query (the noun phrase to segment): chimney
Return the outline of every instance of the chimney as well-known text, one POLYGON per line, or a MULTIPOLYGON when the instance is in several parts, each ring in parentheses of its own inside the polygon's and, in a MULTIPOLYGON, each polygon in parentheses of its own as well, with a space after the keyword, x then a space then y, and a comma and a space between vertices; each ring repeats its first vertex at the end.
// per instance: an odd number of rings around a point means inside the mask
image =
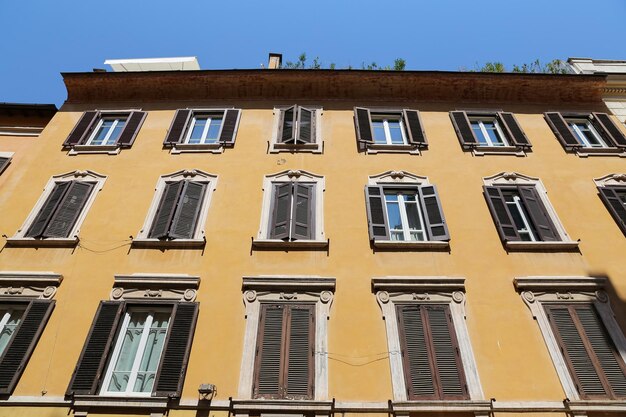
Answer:
POLYGON ((282 62, 282 54, 276 53, 269 53, 268 69, 280 69, 282 62))

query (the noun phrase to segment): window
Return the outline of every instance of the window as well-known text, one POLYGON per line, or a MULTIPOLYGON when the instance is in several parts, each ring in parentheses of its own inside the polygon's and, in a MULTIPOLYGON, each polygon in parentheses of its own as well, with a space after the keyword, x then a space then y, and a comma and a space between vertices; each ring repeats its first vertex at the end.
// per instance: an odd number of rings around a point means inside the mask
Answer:
POLYGON ((104 152, 114 154, 119 152, 120 148, 130 148, 133 144, 139 130, 146 116, 146 112, 131 110, 126 111, 88 111, 84 113, 62 146, 66 148, 71 148, 70 155, 81 153, 104 152))
POLYGON ((458 138, 464 150, 472 150, 474 154, 481 155, 485 153, 511 153, 522 156, 532 145, 518 123, 513 113, 494 111, 451 111, 450 116, 458 138))
POLYGON ((441 206, 436 187, 428 183, 429 179, 400 171, 383 173, 377 176, 370 177, 370 184, 365 189, 370 238, 377 246, 388 246, 397 243, 400 247, 404 247, 403 243, 436 242, 448 246, 449 234, 441 206))
POLYGON ((623 152, 626 147, 626 136, 608 114, 604 113, 567 113, 549 112, 544 114, 545 118, 555 135, 562 145, 568 151, 575 151, 582 155, 597 153, 616 152, 623 152))
POLYGON ((172 153, 205 151, 216 152, 222 152, 224 147, 230 147, 234 146, 241 113, 240 109, 180 109, 177 110, 164 142, 164 146, 172 148, 172 153))
POLYGON ((103 186, 106 177, 90 171, 77 171, 70 173, 53 177, 46 186, 42 195, 23 225, 14 237, 8 239, 8 243, 19 244, 39 243, 44 244, 47 240, 56 245, 63 242, 74 244, 78 241, 78 232, 89 208, 93 202, 97 193, 103 186))
POLYGON ((386 151, 409 151, 419 154, 419 150, 428 146, 419 112, 415 110, 401 109, 374 109, 355 107, 354 114, 357 137, 357 143, 359 151, 375 152, 386 151))
POLYGON ((303 107, 303 106, 294 105, 287 107, 278 107, 274 109, 275 118, 274 127, 270 144, 270 152, 292 151, 307 151, 317 153, 321 153, 323 148, 323 142, 321 138, 321 122, 322 108, 314 106, 303 107))
POLYGON ((622 174, 615 174, 602 177, 595 180, 596 185, 598 189, 600 197, 616 222, 624 234, 626 234, 626 175, 622 174))
POLYGON ((198 170, 189 170, 163 176, 158 181, 155 194, 144 225, 138 236, 133 241, 133 245, 163 245, 182 244, 186 246, 197 244, 204 245, 204 226, 208 211, 210 196, 214 190, 217 177, 198 170))
POLYGON ((0 152, 0 175, 6 169, 11 162, 11 160, 13 156, 13 152, 0 152))

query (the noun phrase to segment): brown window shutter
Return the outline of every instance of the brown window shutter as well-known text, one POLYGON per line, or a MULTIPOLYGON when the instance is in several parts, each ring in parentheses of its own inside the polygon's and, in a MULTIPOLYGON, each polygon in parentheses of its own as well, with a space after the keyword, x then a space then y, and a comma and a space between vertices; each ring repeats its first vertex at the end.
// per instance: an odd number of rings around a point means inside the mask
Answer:
POLYGON ((498 112, 497 115, 499 120, 504 127, 507 132, 512 145, 522 147, 528 148, 532 147, 532 145, 517 121, 513 113, 503 112, 498 112))
POLYGON ((520 195, 535 227, 539 235, 540 241, 560 241, 561 239, 558 232, 537 192, 535 187, 518 187, 520 195))
POLYGON ((403 114, 404 121, 408 135, 408 140, 409 144, 417 145, 419 147, 427 147, 428 143, 427 142, 426 136, 421 118, 419 111, 414 110, 404 109, 403 114))
POLYGON ((496 225, 499 234, 502 241, 517 241, 521 240, 506 204, 500 188, 493 186, 484 186, 483 188, 485 197, 492 216, 496 225))
POLYGON ((295 183, 293 189, 294 197, 291 219, 291 235, 292 239, 314 239, 314 195, 315 185, 311 184, 307 184, 295 183))
POLYGON ((167 396, 173 398, 179 398, 181 394, 195 328, 198 315, 198 303, 179 302, 175 305, 170 322, 167 338, 164 344, 164 348, 154 386, 155 386, 153 395, 158 396, 167 396))
POLYGON ((169 147, 179 143, 182 143, 184 139, 184 135, 186 131, 192 114, 191 110, 184 109, 180 109, 176 111, 174 118, 164 141, 164 146, 169 147))
POLYGON ((52 300, 42 300, 39 299, 30 301, 12 338, 6 347, 3 355, 0 359, 0 394, 11 394, 21 376, 54 307, 55 302, 52 300))
POLYGON ((474 146, 477 146, 479 143, 474 133, 472 128, 468 117, 465 111, 451 111, 450 116, 458 138, 461 145, 463 149, 469 149, 474 146))
POLYGON ((288 108, 280 110, 280 116, 278 133, 277 138, 277 143, 294 143, 296 135, 296 128, 297 106, 295 105, 288 108))
POLYGON ((72 181, 69 188, 58 205, 57 209, 53 214, 42 236, 46 238, 62 238, 71 237, 70 234, 88 199, 94 187, 93 183, 77 181, 72 181))
POLYGON ((298 120, 297 138, 299 142, 308 143, 314 143, 316 140, 316 110, 309 109, 301 107, 298 107, 298 115, 297 122, 298 120))
POLYGON ((357 144, 359 152, 364 152, 367 148, 367 146, 374 143, 374 137, 370 111, 368 108, 354 107, 354 116, 356 131, 357 144))
POLYGON ((314 353, 315 337, 314 306, 310 305, 291 305, 287 307, 288 319, 288 331, 285 351, 287 354, 286 361, 288 366, 285 366, 286 374, 285 380, 286 384, 284 397, 288 399, 313 399, 314 393, 313 385, 314 367, 314 353))
MULTIPOLYGON (((616 187, 598 187, 599 193, 600 191, 600 196, 603 201, 616 222, 624 234, 626 234, 626 208, 624 204, 619 197, 616 192, 619 189, 616 187)), ((621 189, 626 191, 626 188, 618 188, 621 189)))
POLYGON ((140 111, 134 111, 129 114, 125 126, 120 135, 116 143, 121 147, 130 148, 133 144, 140 128, 142 124, 146 117, 147 113, 140 111))
POLYGON ((124 310, 124 303, 115 301, 101 301, 85 343, 66 393, 66 395, 81 394, 96 394, 100 380, 104 371, 108 355, 114 341, 118 324, 124 310))
POLYGON ((166 183, 162 193, 160 203, 152 223, 151 229, 148 235, 149 238, 155 238, 159 239, 167 237, 169 232, 173 217, 176 210, 185 181, 178 181, 176 182, 166 183))
POLYGON ((274 184, 272 198, 272 208, 270 212, 270 239, 284 239, 289 237, 290 227, 291 205, 293 187, 293 183, 283 183, 279 184, 274 184))
POLYGON ((24 236, 36 238, 42 236, 49 222, 63 197, 72 183, 68 181, 66 182, 59 182, 55 184, 53 189, 24 236))
POLYGON ((546 112, 544 116, 549 126, 550 126, 558 140, 560 141, 563 147, 567 150, 571 150, 578 147, 582 146, 573 133, 560 113, 556 112, 546 112))
POLYGON ((192 239, 194 235, 198 222, 200 211, 205 194, 206 188, 206 184, 189 181, 186 181, 182 192, 176 212, 173 219, 169 234, 169 238, 188 239, 192 239))
POLYGON ((224 114, 223 118, 222 127, 219 140, 224 146, 234 146, 235 142, 241 113, 241 109, 227 109, 224 114))
POLYGON ((419 198, 426 222, 426 226, 428 229, 428 240, 439 241, 444 241, 450 239, 448 228, 444 217, 441 203, 435 186, 434 185, 420 186, 419 198))
POLYGON ((4 171, 9 164, 11 159, 12 158, 4 157, 0 157, 0 174, 4 171))
POLYGON ((69 147, 81 144, 87 139, 88 135, 92 130, 95 126, 97 122, 100 118, 100 112, 96 111, 88 111, 84 112, 81 118, 69 135, 63 144, 64 147, 69 147))
POLYGON ((368 220, 369 236, 371 240, 389 240, 390 238, 386 211, 384 199, 384 190, 382 186, 366 186, 365 189, 366 205, 368 220))
POLYGON ((626 136, 613 121, 609 115, 605 113, 592 113, 593 116, 592 121, 594 125, 601 133, 604 137, 609 139, 609 146, 613 145, 614 146, 622 148, 626 147, 626 136))
POLYGON ((280 398, 282 394, 282 388, 284 369, 284 364, 283 339, 285 322, 283 305, 268 305, 261 305, 261 310, 258 335, 257 340, 255 364, 255 372, 253 394, 255 398, 280 398))

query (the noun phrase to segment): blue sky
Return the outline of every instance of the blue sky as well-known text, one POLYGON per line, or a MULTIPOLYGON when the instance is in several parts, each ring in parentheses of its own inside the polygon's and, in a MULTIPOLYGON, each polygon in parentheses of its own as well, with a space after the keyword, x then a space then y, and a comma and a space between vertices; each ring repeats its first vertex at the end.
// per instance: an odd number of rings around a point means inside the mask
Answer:
POLYGON ((588 57, 611 59, 626 59, 623 27, 626 16, 626 0, 471 0, 407 1, 340 0, 292 1, 275 0, 253 1, 236 0, 220 1, 109 0, 105 2, 54 0, 0 0, 0 27, 3 33, 0 49, 0 101, 62 104, 66 96, 60 72, 80 72, 103 67, 104 59, 197 56, 202 69, 257 68, 266 63, 268 52, 282 52, 285 60, 295 60, 304 51, 310 60, 318 55, 325 66, 333 62, 340 68, 373 62, 389 66, 398 56, 406 60, 408 70, 449 70, 470 69, 487 61, 500 61, 509 66, 539 59, 544 62, 557 58, 588 57))

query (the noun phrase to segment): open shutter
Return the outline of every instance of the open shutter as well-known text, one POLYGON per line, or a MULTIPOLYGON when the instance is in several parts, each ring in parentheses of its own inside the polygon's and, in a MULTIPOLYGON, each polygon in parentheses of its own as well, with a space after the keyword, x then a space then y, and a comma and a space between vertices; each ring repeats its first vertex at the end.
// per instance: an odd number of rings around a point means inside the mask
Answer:
POLYGON ((619 128, 611 119, 609 115, 605 113, 592 113, 593 117, 592 121, 595 127, 602 133, 604 137, 609 139, 609 143, 616 147, 625 148, 626 146, 626 135, 619 128))
POLYGON ((474 133, 472 128, 468 117, 465 111, 451 111, 450 116, 458 138, 461 145, 463 149, 467 149, 479 145, 479 143, 474 133))
POLYGON ((163 190, 160 203, 154 218, 148 237, 158 239, 167 237, 176 208, 178 204, 180 195, 185 182, 183 181, 176 181, 178 182, 166 183, 166 184, 163 190))
POLYGON ((227 109, 224 114, 223 118, 222 127, 220 135, 219 141, 226 146, 233 146, 235 142, 237 131, 241 110, 239 109, 227 109))
POLYGON ((502 241, 517 241, 521 240, 516 227, 509 212, 500 188, 492 186, 483 186, 484 194, 486 199, 492 216, 496 225, 499 234, 502 241))
POLYGON ((532 146, 530 142, 524 132, 521 128, 515 117, 513 113, 503 112, 499 112, 498 115, 499 120, 509 134, 509 138, 514 146, 517 146, 529 148, 532 146))
POLYGON ((626 207, 617 194, 615 187, 597 187, 600 192, 600 196, 603 201, 616 222, 624 234, 626 234, 626 207))
POLYGON ((188 181, 186 181, 179 202, 170 230, 169 237, 183 239, 192 239, 197 226, 200 211, 204 197, 206 188, 206 184, 188 181))
POLYGON ((100 305, 96 314, 67 391, 65 395, 82 394, 96 394, 97 389, 106 364, 109 351, 114 340, 117 327, 124 309, 124 303, 115 301, 101 301, 100 305))
POLYGON ((25 311, 17 328, 8 346, 6 346, 4 354, 0 359, 0 394, 11 394, 15 387, 32 353, 54 307, 54 300, 31 300, 25 311))
POLYGON ((134 111, 129 114, 125 126, 120 135, 116 143, 120 146, 128 148, 131 147, 134 142, 140 128, 142 124, 146 117, 147 113, 140 111, 134 111))
POLYGON ((255 373, 253 394, 255 398, 261 397, 266 398, 279 398, 282 393, 282 377, 284 366, 283 359, 284 305, 262 305, 257 342, 255 364, 255 373))
POLYGON ((450 239, 448 228, 444 217, 441 203, 435 185, 430 185, 428 186, 421 186, 419 196, 426 223, 428 230, 429 240, 437 241, 450 239))
POLYGON ((0 174, 4 171, 7 166, 9 165, 11 158, 7 157, 0 157, 0 174))
POLYGON ((366 186, 365 189, 366 205, 368 220, 369 234, 370 240, 390 240, 387 217, 384 200, 384 191, 382 186, 366 186))
POLYGON ((198 314, 198 303, 181 302, 176 304, 172 314, 171 323, 165 343, 155 383, 154 395, 159 396, 180 397, 182 389, 198 314))
POLYGON ((270 239, 284 239, 289 237, 290 227, 291 206, 293 183, 282 183, 274 185, 272 197, 272 206, 270 222, 270 239))
POLYGON ((314 307, 310 305, 293 305, 288 307, 288 338, 286 342, 287 362, 285 379, 286 383, 285 392, 285 398, 292 399, 313 399, 314 351, 314 331, 315 327, 314 318, 314 307))
POLYGON ((296 126, 297 106, 294 105, 288 108, 280 110, 280 116, 278 133, 277 138, 277 143, 294 143, 296 136, 296 126))
POLYGON ((316 110, 306 109, 308 108, 298 107, 298 129, 297 136, 299 142, 308 143, 314 143, 316 140, 315 134, 316 136, 316 110))
POLYGON ((101 113, 97 111, 88 111, 83 114, 81 118, 69 135, 63 144, 64 147, 68 147, 80 144, 84 142, 91 131, 99 119, 101 113))
POLYGON ((25 235, 27 237, 41 237, 57 207, 70 186, 72 182, 58 182, 60 183, 55 183, 54 188, 39 211, 37 215, 25 235))
POLYGON ((398 322, 401 346, 401 351, 408 399, 436 399, 436 390, 433 371, 431 367, 431 361, 430 354, 427 344, 425 324, 423 318, 423 307, 418 305, 399 305, 397 309, 398 315, 398 322))
POLYGON ((315 186, 312 184, 306 184, 294 183, 294 197, 291 219, 291 235, 292 239, 314 239, 314 192, 315 186))
POLYGON ((560 141, 563 147, 567 150, 571 150, 578 147, 582 146, 573 133, 569 127, 567 123, 560 113, 556 112, 546 112, 544 116, 549 126, 550 126, 558 140, 560 141))
POLYGON ((419 147, 423 147, 427 146, 427 141, 421 118, 419 112, 415 110, 404 109, 403 112, 404 123, 407 128, 409 143, 415 145, 419 147))
POLYGON ((373 127, 372 127, 370 110, 367 108, 354 107, 354 116, 356 131, 357 145, 360 152, 366 150, 368 145, 374 143, 373 127))
POLYGON ((172 146, 178 143, 183 143, 184 135, 193 111, 185 109, 180 109, 176 111, 174 118, 164 141, 164 146, 172 146))
POLYGON ((52 216, 42 236, 49 238, 53 238, 57 237, 62 238, 71 237, 70 234, 88 199, 94 187, 94 183, 76 181, 72 181, 68 190, 58 205, 57 209, 52 216))
POLYGON ((536 187, 519 187, 520 195, 538 233, 541 241, 560 241, 561 239, 542 201, 535 188, 536 187))

